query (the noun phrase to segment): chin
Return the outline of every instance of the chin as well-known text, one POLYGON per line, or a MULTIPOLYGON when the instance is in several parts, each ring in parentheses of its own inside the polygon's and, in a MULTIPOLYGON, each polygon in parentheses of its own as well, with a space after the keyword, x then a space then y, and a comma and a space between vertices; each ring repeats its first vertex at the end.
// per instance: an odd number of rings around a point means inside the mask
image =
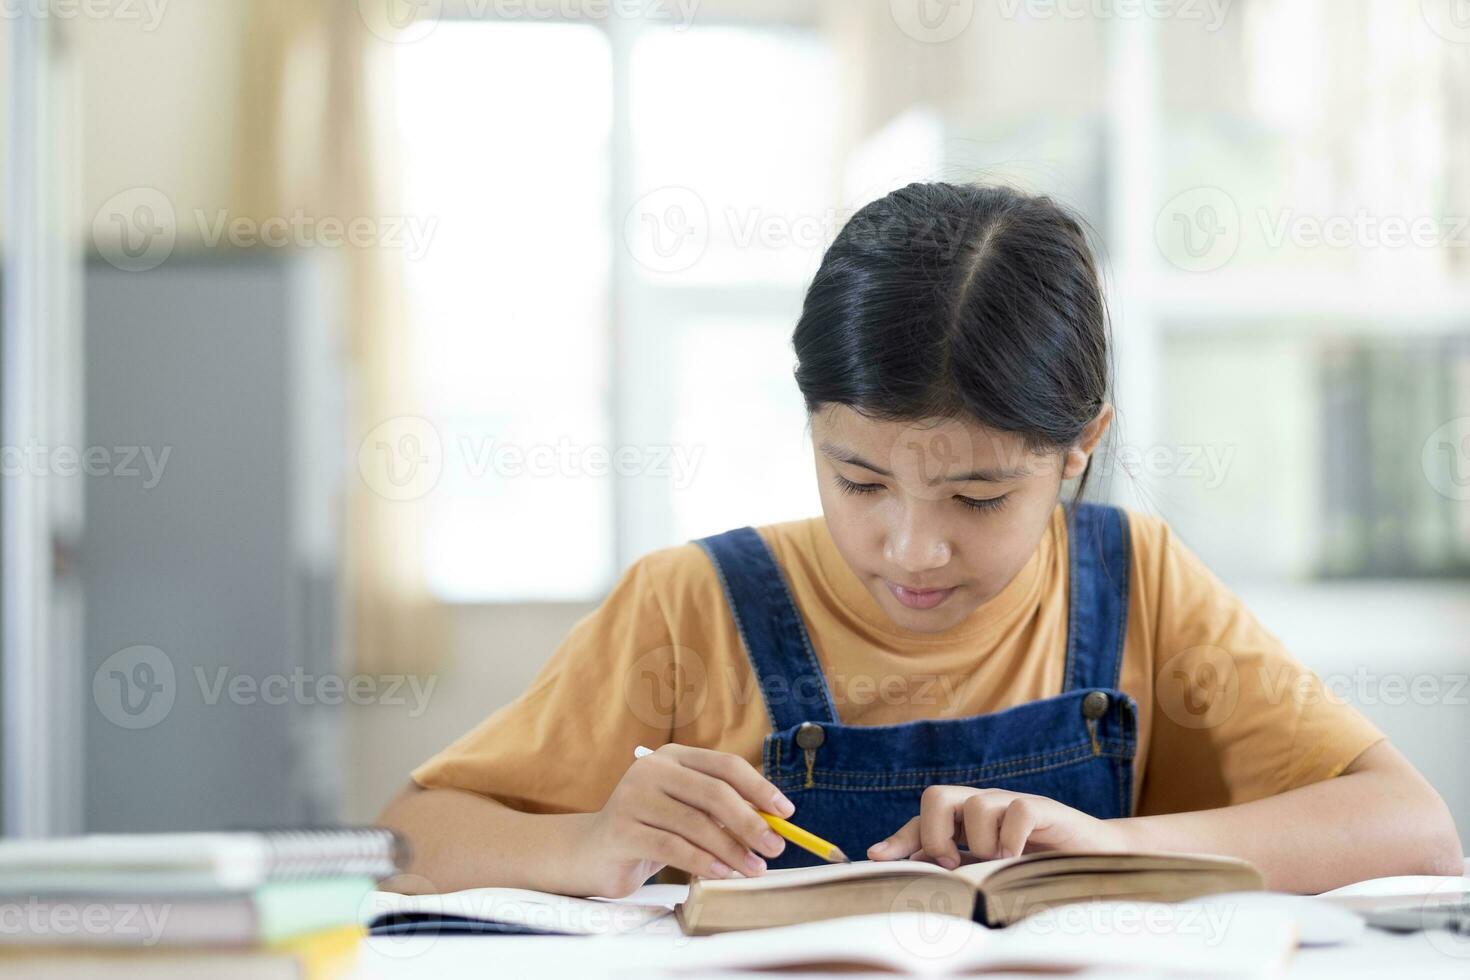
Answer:
POLYGON ((963 621, 973 606, 958 602, 963 597, 958 594, 952 596, 941 605, 930 610, 920 610, 907 607, 898 602, 880 579, 877 586, 878 591, 875 597, 893 623, 903 629, 918 633, 938 633, 946 630, 963 621))
POLYGON ((952 616, 947 616, 941 619, 919 611, 905 609, 903 618, 894 620, 895 624, 904 629, 916 633, 940 633, 954 626, 960 620, 952 616))

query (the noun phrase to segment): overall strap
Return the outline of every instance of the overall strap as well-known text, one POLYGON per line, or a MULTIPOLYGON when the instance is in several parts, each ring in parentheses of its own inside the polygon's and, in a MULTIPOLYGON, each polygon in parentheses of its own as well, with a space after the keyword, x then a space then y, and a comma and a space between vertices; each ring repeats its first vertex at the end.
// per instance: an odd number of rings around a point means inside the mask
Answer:
POLYGON ((820 665, 813 650, 802 619, 791 596, 784 574, 759 532, 748 526, 695 540, 713 561, 776 732, 807 722, 835 724, 839 721, 820 665))
POLYGON ((1063 691, 1086 687, 1117 689, 1120 679, 1128 608, 1131 540, 1126 512, 1119 508, 1084 502, 1068 508, 1069 591, 1068 632, 1063 691))

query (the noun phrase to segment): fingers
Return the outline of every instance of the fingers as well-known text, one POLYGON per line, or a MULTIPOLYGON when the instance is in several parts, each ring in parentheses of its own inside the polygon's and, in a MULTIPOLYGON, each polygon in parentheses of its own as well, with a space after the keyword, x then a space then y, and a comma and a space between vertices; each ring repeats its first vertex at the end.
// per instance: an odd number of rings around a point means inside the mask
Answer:
POLYGON ((772 858, 784 851, 784 842, 766 823, 749 803, 729 784, 698 771, 679 767, 670 773, 662 788, 673 799, 708 814, 723 826, 723 833, 739 841, 742 845, 772 858))
POLYGON ((965 799, 962 808, 962 818, 968 850, 977 858, 986 859, 996 857, 1001 822, 1013 797, 1009 794, 982 792, 965 799))
POLYGON ((753 807, 752 795, 770 809, 792 812, 795 807, 745 760, 735 755, 680 745, 667 745, 635 762, 636 777, 628 782, 626 811, 648 830, 678 838, 686 847, 661 838, 648 842, 664 849, 656 855, 675 854, 679 859, 665 862, 700 875, 726 877, 734 870, 754 877, 768 868, 762 856, 775 857, 785 850, 785 841, 771 829, 753 807), (692 862, 694 869, 678 861, 692 862))
POLYGON ((875 860, 902 860, 910 857, 921 848, 919 829, 919 817, 911 819, 890 837, 871 846, 868 851, 868 858, 875 860))
POLYGON ((1019 856, 1040 825, 1044 804, 1037 797, 1003 791, 984 791, 964 801, 962 817, 968 848, 975 857, 986 860, 1019 856))
POLYGON ((963 861, 959 849, 960 840, 974 858, 985 860, 1020 855, 1033 834, 1041 825, 1042 812, 1035 798, 1002 790, 978 790, 964 787, 930 786, 921 799, 921 812, 889 837, 869 848, 868 856, 874 860, 928 859, 952 870, 963 861))
POLYGON ((959 866, 961 860, 955 840, 957 832, 957 819, 960 801, 970 792, 961 788, 936 785, 926 788, 922 794, 919 820, 919 835, 921 847, 940 865, 951 870, 959 866))
POLYGON ((642 838, 636 842, 639 851, 660 864, 671 866, 694 875, 717 878, 725 878, 731 876, 731 868, 723 861, 697 847, 679 835, 652 827, 644 826, 642 838))
POLYGON ((1021 855, 1027 842, 1039 826, 1040 816, 1037 805, 1026 797, 1018 797, 1007 807, 1005 816, 1000 828, 997 857, 1015 857, 1021 855))
POLYGON ((671 797, 665 796, 655 801, 644 818, 644 824, 676 835, 706 854, 718 859, 726 865, 725 876, 732 868, 746 875, 758 875, 766 871, 766 862, 758 855, 749 850, 706 813, 671 797))
POLYGON ((686 767, 697 770, 728 783, 745 799, 758 808, 782 817, 789 817, 796 808, 775 786, 763 777, 744 759, 735 755, 701 748, 671 744, 661 748, 654 755, 670 754, 686 767))

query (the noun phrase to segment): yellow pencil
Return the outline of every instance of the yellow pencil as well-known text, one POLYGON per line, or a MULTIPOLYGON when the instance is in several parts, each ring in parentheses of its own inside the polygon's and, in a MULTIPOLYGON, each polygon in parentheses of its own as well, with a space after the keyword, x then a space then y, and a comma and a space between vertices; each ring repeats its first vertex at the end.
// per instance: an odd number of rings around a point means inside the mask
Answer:
MULTIPOLYGON (((849 859, 842 850, 835 845, 791 823, 780 817, 755 808, 757 812, 772 829, 783 838, 830 863, 851 863, 849 859)), ((640 745, 635 748, 635 759, 652 753, 652 750, 640 745)))
POLYGON ((830 863, 851 863, 849 859, 842 850, 835 845, 777 816, 757 809, 758 813, 775 832, 788 841, 804 849, 830 863))

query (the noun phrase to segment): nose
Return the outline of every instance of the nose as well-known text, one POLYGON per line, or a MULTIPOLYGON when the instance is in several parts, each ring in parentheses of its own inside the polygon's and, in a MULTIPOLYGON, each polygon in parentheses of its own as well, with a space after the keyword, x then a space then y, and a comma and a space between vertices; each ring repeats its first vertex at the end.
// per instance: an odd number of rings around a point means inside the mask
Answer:
POLYGON ((917 518, 913 510, 909 509, 900 516, 887 535, 884 552, 885 560, 908 573, 918 574, 947 565, 951 558, 951 549, 942 527, 932 522, 925 522, 917 518))

